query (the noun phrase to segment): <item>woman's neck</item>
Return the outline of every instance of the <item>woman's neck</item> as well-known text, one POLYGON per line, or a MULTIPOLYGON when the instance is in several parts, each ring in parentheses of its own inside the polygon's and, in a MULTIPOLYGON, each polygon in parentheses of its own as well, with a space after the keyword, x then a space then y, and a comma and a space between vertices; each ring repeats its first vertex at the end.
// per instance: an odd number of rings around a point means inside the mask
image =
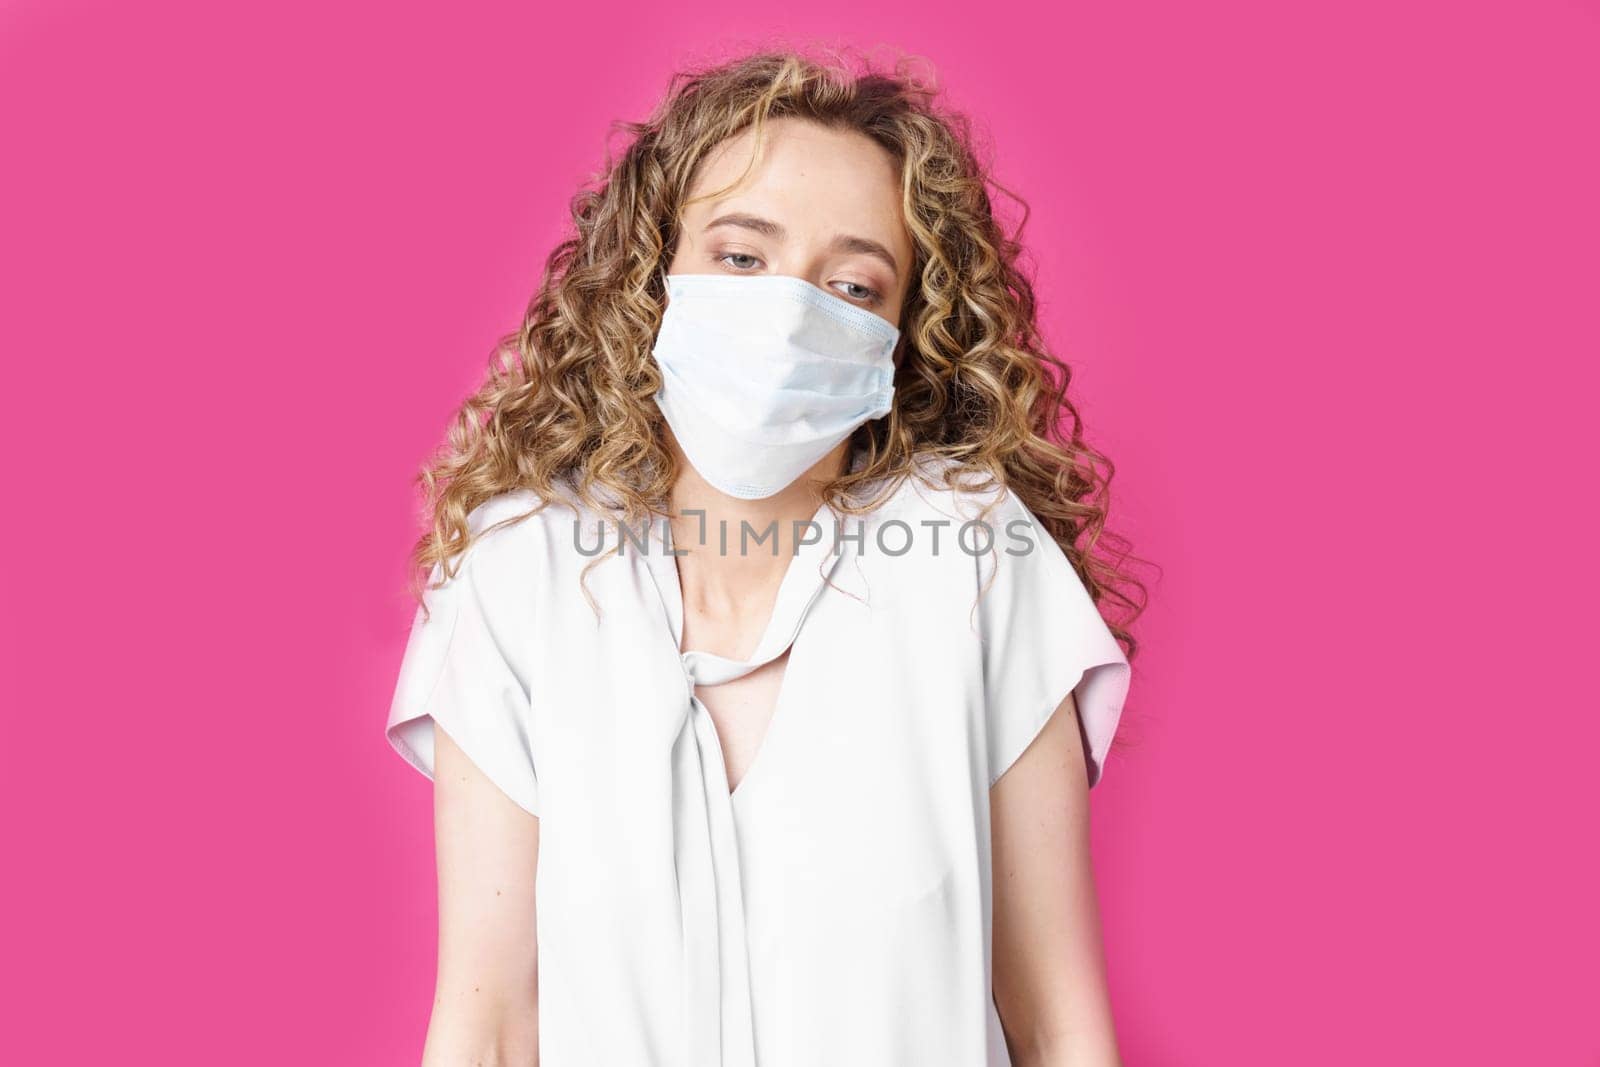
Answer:
POLYGON ((797 535, 813 541, 819 534, 831 538, 832 530, 807 531, 805 524, 814 518, 821 504, 820 485, 847 470, 849 441, 840 444, 788 486, 768 498, 747 500, 728 497, 705 482, 673 441, 670 445, 677 454, 679 474, 671 495, 673 547, 684 553, 676 558, 686 608, 714 618, 733 619, 750 614, 763 615, 796 552, 797 535))

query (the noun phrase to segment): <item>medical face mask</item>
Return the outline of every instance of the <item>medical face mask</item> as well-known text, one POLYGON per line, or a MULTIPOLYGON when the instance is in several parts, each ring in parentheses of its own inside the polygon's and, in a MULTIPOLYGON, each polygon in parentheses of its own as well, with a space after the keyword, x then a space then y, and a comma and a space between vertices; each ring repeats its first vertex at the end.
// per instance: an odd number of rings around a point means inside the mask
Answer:
POLYGON ((666 274, 668 301, 653 350, 663 378, 655 400, 692 466, 708 483, 729 496, 745 499, 767 498, 789 485, 861 425, 891 411, 893 354, 900 330, 880 316, 793 276, 666 274))

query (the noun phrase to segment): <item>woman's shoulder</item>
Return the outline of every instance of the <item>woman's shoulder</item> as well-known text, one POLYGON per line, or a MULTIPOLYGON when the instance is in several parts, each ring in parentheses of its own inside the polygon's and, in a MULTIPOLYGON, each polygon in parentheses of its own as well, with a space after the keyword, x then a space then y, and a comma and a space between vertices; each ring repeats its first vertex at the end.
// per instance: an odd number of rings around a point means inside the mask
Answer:
POLYGON ((468 511, 465 521, 474 549, 493 545, 498 547, 542 535, 548 523, 549 500, 532 489, 517 488, 500 492, 475 505, 468 511))
POLYGON ((1021 499, 1005 483, 965 469, 957 461, 937 456, 915 458, 912 467, 865 516, 858 532, 850 519, 846 521, 863 556, 879 561, 881 570, 913 584, 940 580, 963 590, 980 584, 996 556, 1028 542, 1030 529, 1017 523, 1030 517, 1021 499))
POLYGON ((536 566, 547 573, 551 567, 560 567, 570 554, 561 550, 571 545, 573 526, 583 520, 584 508, 560 492, 546 494, 532 488, 520 487, 502 491, 482 501, 469 510, 465 520, 470 541, 465 555, 479 573, 490 572, 498 579, 536 566))
POLYGON ((1005 482, 963 469, 962 464, 952 458, 938 455, 921 455, 912 459, 912 468, 872 513, 877 522, 896 520, 913 524, 924 522, 939 524, 947 522, 953 525, 1002 523, 1026 515, 1025 505, 1005 482))

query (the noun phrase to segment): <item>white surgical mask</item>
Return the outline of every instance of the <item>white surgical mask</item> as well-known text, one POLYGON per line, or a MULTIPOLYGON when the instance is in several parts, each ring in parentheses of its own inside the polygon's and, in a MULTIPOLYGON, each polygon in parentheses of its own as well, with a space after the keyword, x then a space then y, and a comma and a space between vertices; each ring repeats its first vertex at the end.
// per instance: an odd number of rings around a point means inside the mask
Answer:
POLYGON ((900 330, 880 316, 794 276, 775 275, 666 274, 669 299, 653 351, 664 381, 654 398, 692 466, 708 483, 729 496, 745 499, 767 498, 789 485, 861 425, 891 411, 893 354, 900 330))

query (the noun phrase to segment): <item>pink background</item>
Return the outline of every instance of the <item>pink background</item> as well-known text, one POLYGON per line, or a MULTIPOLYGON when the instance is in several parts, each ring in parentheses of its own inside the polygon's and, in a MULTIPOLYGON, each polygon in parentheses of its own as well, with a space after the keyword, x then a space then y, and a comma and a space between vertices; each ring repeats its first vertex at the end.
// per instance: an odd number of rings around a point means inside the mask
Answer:
POLYGON ((1093 439, 1117 461, 1114 521, 1165 569, 1147 615, 1126 736, 1095 799, 1095 849, 1120 1035, 1129 1065, 1600 1063, 1600 894, 1592 504, 1600 179, 1600 17, 1591 3, 1074 3, 1052 10, 997 4, 648 5, 599 17, 597 7, 161 3, 0 4, 0 266, 9 573, 4 618, 7 1062, 404 1063, 417 1059, 430 1005, 435 932, 430 793, 380 733, 411 611, 402 583, 413 526, 412 475, 531 291, 570 194, 600 159, 608 120, 643 115, 680 59, 778 33, 894 46, 925 56, 993 143, 999 178, 1026 197, 1048 335, 1071 356, 1093 439))

